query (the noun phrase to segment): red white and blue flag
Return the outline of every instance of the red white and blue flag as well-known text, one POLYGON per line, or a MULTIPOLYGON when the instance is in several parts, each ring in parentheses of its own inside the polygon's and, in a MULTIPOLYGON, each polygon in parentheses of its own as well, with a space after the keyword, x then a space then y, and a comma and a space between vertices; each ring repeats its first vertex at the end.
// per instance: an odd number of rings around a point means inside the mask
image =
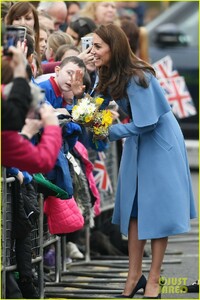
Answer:
POLYGON ((162 59, 154 63, 153 66, 156 72, 159 81, 165 92, 166 97, 172 109, 172 111, 177 118, 184 118, 192 116, 198 114, 195 107, 191 96, 187 88, 186 83, 184 78, 180 76, 177 70, 173 70, 173 62, 170 56, 167 56, 162 59))
POLYGON ((162 79, 161 78, 160 83, 163 88, 165 92, 165 94, 174 114, 179 118, 185 118, 194 115, 196 115, 196 110, 194 106, 193 101, 189 92, 186 85, 185 81, 183 77, 179 76, 180 77, 162 79))
POLYGON ((106 191, 112 193, 113 193, 112 185, 106 168, 105 161, 106 157, 104 152, 98 152, 97 154, 97 158, 94 162, 94 170, 93 168, 94 173, 94 177, 96 185, 99 189, 99 190, 106 191))
POLYGON ((165 57, 161 59, 154 63, 153 64, 153 68, 155 69, 156 73, 158 79, 167 78, 175 77, 179 76, 179 74, 177 70, 173 70, 173 62, 170 56, 165 56, 165 57))

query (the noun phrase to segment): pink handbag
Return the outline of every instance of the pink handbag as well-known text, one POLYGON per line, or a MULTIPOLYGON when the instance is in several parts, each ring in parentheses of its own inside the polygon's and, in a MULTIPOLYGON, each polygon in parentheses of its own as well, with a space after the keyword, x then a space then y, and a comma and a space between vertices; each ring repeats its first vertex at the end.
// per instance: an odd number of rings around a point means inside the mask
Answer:
POLYGON ((53 196, 49 196, 45 199, 44 204, 44 212, 47 216, 48 227, 51 234, 64 234, 76 231, 81 229, 84 225, 84 218, 74 198, 69 199, 65 200, 62 200, 53 196))

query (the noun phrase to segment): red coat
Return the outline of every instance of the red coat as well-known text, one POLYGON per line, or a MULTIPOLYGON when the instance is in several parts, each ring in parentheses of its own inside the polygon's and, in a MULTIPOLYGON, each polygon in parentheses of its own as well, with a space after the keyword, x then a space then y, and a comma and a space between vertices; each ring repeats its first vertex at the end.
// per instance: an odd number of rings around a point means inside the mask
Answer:
POLYGON ((54 166, 60 149, 62 144, 61 127, 53 125, 45 127, 42 135, 41 140, 38 145, 34 145, 29 141, 25 139, 16 131, 2 131, 1 136, 1 150, 2 148, 1 156, 2 154, 1 161, 2 165, 6 167, 15 167, 21 170, 25 170, 31 173, 40 173, 38 172, 46 173, 50 171, 54 166))
POLYGON ((55 67, 60 65, 61 62, 59 61, 52 61, 54 62, 42 63, 42 68, 43 72, 42 72, 43 74, 54 73, 55 71, 55 67))

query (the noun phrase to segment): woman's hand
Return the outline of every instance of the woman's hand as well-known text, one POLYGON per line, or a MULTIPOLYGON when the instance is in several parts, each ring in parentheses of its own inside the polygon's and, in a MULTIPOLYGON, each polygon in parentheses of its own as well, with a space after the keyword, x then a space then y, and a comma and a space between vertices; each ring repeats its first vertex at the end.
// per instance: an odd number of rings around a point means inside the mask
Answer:
POLYGON ((39 111, 42 123, 44 127, 45 127, 49 125, 59 125, 59 122, 54 109, 51 105, 44 104, 40 107, 39 111))
POLYGON ((89 47, 78 55, 78 57, 82 59, 84 62, 89 73, 95 71, 96 69, 96 67, 94 63, 94 55, 92 54, 91 53, 92 46, 89 47))
POLYGON ((112 115, 112 117, 113 121, 118 120, 119 116, 119 114, 116 110, 110 109, 109 109, 112 115))
POLYGON ((56 114, 59 115, 60 114, 70 116, 70 114, 66 108, 59 108, 55 109, 56 114))
POLYGON ((14 78, 18 77, 22 77, 26 78, 27 76, 26 68, 27 64, 27 58, 26 60, 27 50, 26 41, 22 42, 18 41, 17 46, 18 47, 11 46, 9 47, 8 52, 12 54, 11 58, 10 59, 10 66, 12 67, 14 74, 14 78))
POLYGON ((22 129, 21 134, 25 135, 26 136, 30 139, 37 133, 40 132, 38 131, 42 128, 42 124, 43 125, 41 120, 35 119, 31 119, 27 118, 25 121, 25 124, 22 129))
POLYGON ((94 55, 90 52, 93 46, 88 47, 86 50, 85 50, 81 52, 78 56, 78 57, 84 61, 85 65, 86 65, 94 61, 94 55))
POLYGON ((16 176, 19 181, 20 184, 22 185, 23 184, 24 176, 22 172, 20 170, 16 176))
POLYGON ((107 135, 95 135, 94 133, 93 138, 95 140, 104 140, 109 136, 107 135))

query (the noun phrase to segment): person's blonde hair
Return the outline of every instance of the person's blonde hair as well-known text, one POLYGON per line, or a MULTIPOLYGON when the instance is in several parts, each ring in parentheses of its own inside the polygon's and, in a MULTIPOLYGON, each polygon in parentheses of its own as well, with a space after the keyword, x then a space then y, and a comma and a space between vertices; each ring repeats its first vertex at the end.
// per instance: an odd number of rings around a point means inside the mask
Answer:
MULTIPOLYGON (((94 1, 96 2, 87 2, 84 6, 78 13, 79 16, 82 17, 86 17, 91 18, 95 23, 96 21, 96 9, 99 4, 100 3, 102 2, 94 1)), ((120 25, 120 21, 117 15, 116 15, 115 19, 113 23, 113 24, 118 25, 120 25)))
POLYGON ((55 57, 55 61, 62 61, 62 59, 65 54, 68 50, 73 50, 77 52, 77 57, 80 53, 79 49, 75 46, 71 46, 64 44, 66 45, 63 45, 59 46, 59 47, 56 52, 55 57))
POLYGON ((47 36, 47 38, 50 34, 49 30, 48 30, 44 24, 40 24, 40 30, 46 32, 47 36))
POLYGON ((73 39, 70 35, 66 33, 61 31, 57 31, 49 35, 48 40, 48 46, 53 50, 54 56, 58 48, 62 45, 66 45, 70 46, 74 45, 74 43, 73 39))

